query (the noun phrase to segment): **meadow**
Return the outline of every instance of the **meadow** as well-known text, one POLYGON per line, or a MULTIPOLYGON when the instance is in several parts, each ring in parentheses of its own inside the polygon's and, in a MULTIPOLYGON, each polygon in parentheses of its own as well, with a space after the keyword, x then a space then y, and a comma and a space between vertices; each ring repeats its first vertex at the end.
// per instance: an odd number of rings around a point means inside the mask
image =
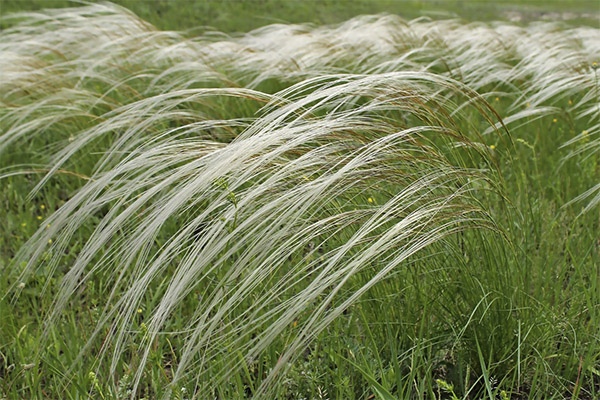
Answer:
MULTIPOLYGON (((113 3, 66 5, 59 1, 43 3, 61 8, 39 10, 39 2, 4 2, 0 36, 0 362, 0 399, 576 399, 600 398, 600 30, 586 7, 570 21, 494 21, 495 11, 468 18, 418 17, 431 3, 407 2, 404 17, 387 13, 400 3, 381 1, 338 12, 339 3, 325 2, 321 13, 303 2, 296 21, 265 24, 243 16, 252 3, 212 3, 179 19, 186 9, 131 1, 131 9, 113 3)), ((284 15, 292 3, 264 1, 260 7, 276 7, 284 15)), ((572 12, 582 3, 567 1, 560 4, 572 12)))

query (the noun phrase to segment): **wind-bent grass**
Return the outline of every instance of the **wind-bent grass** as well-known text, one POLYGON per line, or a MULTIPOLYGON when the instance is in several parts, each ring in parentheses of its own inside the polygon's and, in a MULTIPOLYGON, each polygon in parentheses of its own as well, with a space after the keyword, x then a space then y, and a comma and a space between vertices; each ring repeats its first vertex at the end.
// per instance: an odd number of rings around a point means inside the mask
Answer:
MULTIPOLYGON (((334 27, 272 25, 234 38, 210 32, 192 40, 174 32, 161 32, 118 6, 104 4, 5 17, 17 21, 0 35, 0 151, 14 155, 24 142, 52 154, 42 168, 36 154, 3 163, 5 180, 25 170, 48 171, 33 187, 31 198, 64 172, 84 178, 14 257, 5 273, 12 290, 1 301, 21 305, 22 290, 42 271, 46 293, 56 296, 46 309, 44 344, 52 342, 74 303, 88 301, 86 291, 97 286, 98 312, 67 357, 40 345, 28 361, 65 371, 48 379, 54 393, 93 391, 119 398, 124 384, 131 396, 179 396, 181 386, 197 397, 315 397, 321 383, 302 388, 301 366, 330 376, 323 383, 340 397, 368 397, 367 386, 405 398, 440 395, 435 379, 450 380, 462 396, 499 396, 502 390, 517 396, 594 396, 597 392, 598 337, 597 221, 588 215, 551 214, 583 192, 599 174, 578 155, 595 151, 597 142, 580 145, 586 135, 598 132, 598 91, 589 55, 600 52, 597 28, 562 29, 550 23, 526 26, 465 24, 454 21, 403 20, 392 16, 359 17, 334 27), (547 185, 556 158, 539 159, 563 146, 578 146, 560 167, 583 170, 566 188, 547 185), (343 368, 359 374, 355 385, 338 372, 343 368), (73 377, 81 369, 92 374, 91 383, 73 377), (100 364, 85 360, 89 354, 99 355, 100 364), (588 126, 585 133, 573 138, 579 126, 588 126)), ((6 364, 1 374, 10 378, 6 394, 16 380, 6 364)))
MULTIPOLYGON (((124 340, 132 328, 132 320, 149 285, 172 268, 172 275, 149 324, 145 358, 152 342, 183 298, 198 289, 203 293, 186 330, 190 332, 174 376, 175 383, 196 362, 200 371, 208 368, 202 360, 211 360, 229 344, 251 362, 302 312, 311 306, 316 309, 275 366, 273 375, 357 298, 412 254, 469 224, 489 225, 469 193, 475 189, 476 172, 453 166, 440 153, 459 150, 447 146, 452 143, 469 144, 469 139, 452 127, 453 120, 430 111, 444 109, 445 105, 437 103, 423 82, 452 87, 449 81, 431 76, 398 73, 384 75, 328 77, 316 83, 310 81, 274 97, 285 99, 311 85, 311 94, 280 106, 274 105, 227 145, 199 137, 181 139, 178 134, 162 135, 162 143, 151 137, 149 144, 122 145, 129 135, 121 136, 108 154, 129 154, 107 172, 98 173, 47 222, 52 226, 39 232, 20 257, 34 268, 48 241, 54 238, 50 270, 56 267, 69 245, 72 234, 104 207, 111 205, 65 278, 54 311, 60 313, 85 276, 110 267, 115 284, 104 309, 113 326, 105 343, 112 343, 114 373, 124 340), (329 309, 335 296, 355 274, 375 263, 381 265, 374 277, 334 309, 329 309), (168 220, 176 221, 177 227, 157 249, 155 243, 168 220), (302 253, 312 244, 309 256, 318 251, 324 255, 310 262, 302 253), (90 269, 90 263, 101 250, 107 254, 90 269), (357 107, 353 103, 360 96, 364 104, 357 107), (410 129, 400 122, 412 118, 410 129)), ((135 119, 128 109, 107 120, 122 128, 122 120, 130 124, 155 118, 134 105, 135 119)), ((227 364, 212 373, 225 378, 235 367, 227 364)), ((162 96, 161 110, 169 110, 169 97, 162 96)), ((113 131, 115 127, 101 123, 96 131, 113 131)), ((195 122, 190 128, 201 134, 201 127, 195 122)), ((187 91, 186 103, 197 101, 187 91)), ((65 150, 83 145, 77 140, 65 150)), ((84 140, 96 134, 85 132, 84 140)), ((166 111, 157 115, 169 117, 166 111)))

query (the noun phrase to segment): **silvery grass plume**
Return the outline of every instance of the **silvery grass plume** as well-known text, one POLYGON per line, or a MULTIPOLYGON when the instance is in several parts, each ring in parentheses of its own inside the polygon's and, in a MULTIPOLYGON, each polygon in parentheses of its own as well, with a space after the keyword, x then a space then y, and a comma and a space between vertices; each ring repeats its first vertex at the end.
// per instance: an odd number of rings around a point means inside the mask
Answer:
MULTIPOLYGON (((551 115, 567 120, 588 119, 592 122, 598 118, 598 83, 589 65, 600 47, 599 30, 591 28, 558 29, 556 24, 544 23, 521 27, 505 23, 485 24, 466 24, 456 21, 405 20, 388 15, 358 17, 339 25, 320 27, 309 25, 271 25, 246 34, 230 37, 212 32, 190 39, 179 33, 160 31, 123 8, 107 2, 74 8, 10 15, 2 18, 12 26, 0 33, 0 101, 3 106, 0 112, 0 153, 22 139, 38 137, 51 149, 64 149, 67 141, 71 144, 56 160, 54 173, 68 151, 78 149, 81 154, 106 151, 122 133, 132 139, 155 135, 167 125, 176 128, 188 121, 251 118, 261 105, 254 102, 224 101, 216 89, 255 89, 253 97, 259 92, 272 94, 298 82, 320 76, 341 73, 373 74, 400 71, 428 72, 454 79, 479 92, 490 101, 494 98, 510 99, 512 103, 503 117, 509 128, 517 128, 551 115), (187 95, 204 96, 202 107, 188 108, 185 101, 187 95), (114 114, 121 115, 126 125, 130 117, 142 122, 124 127, 115 123, 114 114), (163 100, 179 95, 180 103, 168 102, 169 114, 162 112, 163 100), (570 102, 566 115, 557 102, 568 98, 570 102), (143 112, 155 112, 156 118, 146 118, 143 112)), ((241 130, 224 128, 204 131, 224 142, 232 140, 241 130)), ((113 152, 110 157, 115 160, 126 152, 113 152)), ((92 175, 97 169, 78 171, 84 175, 92 175)), ((483 132, 489 134, 501 126, 497 124, 483 132)), ((239 98, 242 90, 231 95, 239 98)))
MULTIPOLYGON (((506 23, 481 24, 421 19, 406 21, 392 15, 362 16, 334 26, 290 25, 270 25, 245 34, 229 36, 209 31, 193 39, 176 32, 162 32, 123 8, 107 2, 74 8, 8 15, 2 19, 13 26, 0 33, 0 101, 3 106, 0 112, 0 152, 5 151, 19 140, 39 136, 52 149, 66 149, 57 157, 53 172, 78 149, 80 153, 105 152, 123 129, 110 118, 115 114, 121 115, 123 122, 132 117, 147 122, 128 126, 125 133, 133 147, 137 141, 163 131, 165 123, 177 128, 186 121, 250 118, 261 106, 252 100, 241 105, 240 101, 228 102, 211 89, 253 89, 259 92, 272 94, 298 82, 320 76, 341 73, 375 74, 402 71, 428 72, 454 79, 479 92, 487 99, 510 99, 510 105, 503 113, 505 124, 514 130, 551 115, 571 123, 584 120, 594 124, 600 115, 598 78, 592 66, 593 58, 600 50, 600 30, 588 27, 567 28, 553 23, 536 23, 521 27, 506 23), (202 107, 186 108, 185 97, 199 89, 205 89, 202 107), (160 113, 164 98, 179 95, 180 103, 169 102, 170 114, 160 113), (156 118, 146 118, 136 107, 156 114, 156 118), (561 105, 568 100, 566 111, 561 105)), ((241 129, 204 130, 225 143, 233 139, 241 129)), ((499 123, 482 132, 488 135, 501 127, 499 123)), ((91 175, 99 168, 78 171, 82 176, 91 175)), ((113 152, 109 155, 114 161, 127 152, 113 152)))
POLYGON ((494 115, 483 98, 451 79, 420 71, 367 75, 332 75, 309 79, 271 96, 247 89, 190 89, 157 95, 108 112, 97 125, 85 131, 58 154, 57 166, 98 136, 122 131, 98 164, 97 171, 68 202, 47 220, 51 227, 38 231, 17 257, 28 262, 23 277, 41 264, 53 271, 64 258, 74 234, 96 219, 92 233, 64 278, 50 320, 54 320, 72 300, 78 288, 91 277, 101 275, 113 282, 99 325, 92 336, 106 335, 101 357, 110 359, 113 376, 118 375, 118 360, 132 332, 138 330, 133 316, 152 286, 162 293, 147 323, 141 359, 133 366, 139 383, 153 343, 168 330, 169 317, 180 310, 183 301, 196 309, 188 320, 174 373, 173 385, 185 379, 196 379, 196 390, 212 390, 219 382, 205 380, 205 376, 220 376, 224 383, 243 366, 253 364, 269 346, 277 345, 282 354, 254 395, 267 396, 274 383, 314 337, 369 289, 416 254, 450 244, 449 235, 470 228, 495 228, 477 200, 476 193, 498 190, 499 181, 492 158, 474 127, 463 132, 472 111, 482 115, 493 125, 494 115), (187 112, 187 108, 201 110, 205 95, 269 102, 254 119, 212 120, 187 112), (241 131, 229 141, 218 141, 209 132, 228 128, 241 131), (294 320, 301 320, 289 344, 277 341, 294 320), (165 128, 160 118, 178 120, 179 127, 165 128), (369 280, 357 287, 355 277, 360 273, 369 273, 369 280), (219 354, 233 354, 226 363, 211 363, 219 354), (53 255, 44 259, 45 250, 53 255))
MULTIPOLYGON (((594 89, 589 91, 587 97, 594 99, 596 103, 584 114, 589 116, 589 126, 574 137, 564 143, 561 147, 571 149, 565 160, 571 158, 578 157, 582 158, 597 157, 600 152, 600 82, 598 74, 598 63, 594 62, 591 68, 594 78, 595 85, 594 89)), ((589 202, 582 208, 582 213, 590 210, 600 203, 600 182, 565 204, 565 206, 585 200, 589 202)))
MULTIPOLYGON (((424 18, 408 21, 392 15, 362 16, 337 25, 320 27, 311 25, 270 25, 245 34, 231 36, 209 31, 195 38, 188 38, 180 33, 160 31, 123 8, 110 3, 100 3, 75 8, 9 15, 3 19, 14 25, 2 33, 0 71, 0 86, 5 112, 0 113, 0 123, 6 127, 0 137, 0 152, 20 138, 47 133, 51 144, 67 139, 60 132, 82 132, 75 145, 90 142, 102 129, 96 126, 113 111, 118 114, 135 101, 151 103, 153 96, 158 107, 162 98, 177 93, 188 89, 245 87, 272 94, 292 84, 323 75, 342 73, 374 74, 408 70, 434 73, 454 79, 483 94, 488 100, 495 98, 509 99, 511 104, 506 111, 504 121, 510 129, 520 128, 549 115, 573 123, 581 119, 595 124, 600 116, 599 91, 596 70, 590 67, 600 52, 600 30, 589 27, 566 28, 556 23, 535 23, 522 27, 507 23, 465 23, 456 20, 434 21, 424 18), (559 104, 569 100, 566 110, 559 104)), ((179 115, 176 106, 170 119, 195 119, 200 111, 209 120, 231 119, 250 116, 258 107, 231 114, 215 96, 208 97, 202 110, 187 110, 179 115)), ((574 150, 574 156, 594 146, 594 140, 574 150)), ((220 132, 227 142, 240 131, 220 132)), ((150 123, 139 131, 150 134, 154 125, 150 123)), ((501 126, 497 124, 483 132, 489 134, 501 126)), ((576 140, 588 141, 589 136, 583 133, 576 140)), ((594 125, 583 132, 594 132, 594 125)), ((102 141, 101 150, 110 146, 102 141)))
POLYGON ((188 39, 180 33, 160 31, 122 8, 108 2, 69 9, 47 10, 43 13, 26 13, 7 16, 4 20, 15 25, 3 31, 0 49, 3 60, 0 87, 23 100, 56 93, 56 89, 71 89, 95 92, 106 102, 126 101, 176 89, 219 86, 259 88, 275 79, 288 84, 324 74, 390 72, 407 70, 432 72, 453 78, 480 92, 513 97, 515 111, 529 103, 530 107, 549 106, 558 98, 578 98, 570 107, 581 117, 593 114, 596 101, 594 75, 589 67, 600 49, 599 30, 587 27, 567 28, 551 23, 537 23, 524 27, 503 23, 485 24, 421 19, 406 21, 392 15, 362 16, 334 26, 317 27, 310 25, 270 25, 245 34, 231 37, 212 32, 188 39))
MULTIPOLYGON (((597 157, 600 152, 600 123, 596 123, 583 131, 567 142, 561 147, 571 149, 565 160, 570 158, 579 157, 586 159, 592 157, 597 157)), ((565 206, 581 202, 588 201, 582 209, 582 212, 587 212, 600 203, 600 182, 578 196, 566 203, 565 206)))

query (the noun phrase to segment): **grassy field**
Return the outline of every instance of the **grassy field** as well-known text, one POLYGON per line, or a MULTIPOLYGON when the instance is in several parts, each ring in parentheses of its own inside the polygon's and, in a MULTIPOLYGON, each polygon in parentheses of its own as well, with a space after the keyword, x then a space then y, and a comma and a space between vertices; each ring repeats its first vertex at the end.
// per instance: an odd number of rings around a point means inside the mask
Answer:
MULTIPOLYGON (((227 1, 210 0, 204 1, 181 0, 117 0, 113 2, 131 10, 141 18, 162 30, 190 31, 191 36, 208 28, 224 32, 246 32, 268 24, 279 23, 304 23, 327 24, 339 23, 359 15, 389 13, 401 16, 407 20, 425 16, 436 19, 461 18, 470 21, 487 21, 504 20, 517 17, 521 23, 543 19, 552 20, 563 20, 568 23, 597 27, 599 8, 596 0, 505 0, 501 2, 482 0, 347 0, 343 1, 327 0, 290 1, 286 0, 227 1)), ((12 12, 33 11, 46 8, 69 7, 78 4, 65 0, 0 0, 0 13, 7 14, 12 12)))
POLYGON ((0 340, 0 399, 422 399, 597 399, 600 395, 600 70, 600 33, 595 2, 562 1, 551 4, 508 2, 502 8, 489 2, 318 2, 145 2, 125 1, 64 8, 66 1, 5 1, 1 3, 0 64, 0 340), (13 16, 12 11, 36 11, 13 16))

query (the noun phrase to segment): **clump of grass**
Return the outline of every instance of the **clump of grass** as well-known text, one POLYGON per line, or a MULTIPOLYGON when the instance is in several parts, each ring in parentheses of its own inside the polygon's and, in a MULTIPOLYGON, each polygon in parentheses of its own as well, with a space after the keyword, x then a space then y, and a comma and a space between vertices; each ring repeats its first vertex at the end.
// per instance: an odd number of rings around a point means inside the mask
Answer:
MULTIPOLYGON (((455 119, 432 112, 448 106, 435 100, 432 89, 453 89, 461 95, 460 87, 448 80, 421 74, 398 73, 375 76, 334 76, 306 82, 276 95, 276 102, 229 144, 165 134, 160 143, 153 138, 108 171, 97 174, 49 220, 51 228, 37 233, 19 257, 33 269, 45 249, 40 244, 56 237, 47 269, 56 269, 75 232, 100 213, 101 218, 64 279, 53 313, 58 316, 87 276, 105 272, 114 283, 110 295, 106 298, 105 317, 111 327, 105 344, 113 353, 113 373, 127 333, 135 328, 134 316, 150 286, 162 293, 149 322, 144 354, 136 371, 142 371, 154 340, 185 297, 201 291, 186 329, 188 333, 173 378, 175 383, 193 369, 201 380, 206 372, 226 380, 231 372, 260 356, 285 329, 307 309, 313 310, 264 382, 264 388, 317 335, 373 285, 420 250, 468 227, 494 226, 470 194, 481 185, 495 186, 476 170, 450 163, 443 153, 465 153, 458 158, 468 165, 475 156, 484 161, 490 155, 479 150, 469 154, 470 140, 453 126, 455 119), (372 279, 351 293, 341 294, 356 274, 376 264, 372 279), (217 368, 207 362, 231 346, 245 356, 242 360, 235 358, 217 368), (298 99, 293 97, 310 85, 311 93, 298 99), (167 274, 170 279, 157 286, 157 278, 167 274), (403 126, 401 117, 414 120, 410 127, 403 126), (363 104, 355 107, 356 96, 361 96, 363 104), (332 307, 334 299, 342 304, 332 307)), ((196 122, 193 131, 201 132, 196 122)))

